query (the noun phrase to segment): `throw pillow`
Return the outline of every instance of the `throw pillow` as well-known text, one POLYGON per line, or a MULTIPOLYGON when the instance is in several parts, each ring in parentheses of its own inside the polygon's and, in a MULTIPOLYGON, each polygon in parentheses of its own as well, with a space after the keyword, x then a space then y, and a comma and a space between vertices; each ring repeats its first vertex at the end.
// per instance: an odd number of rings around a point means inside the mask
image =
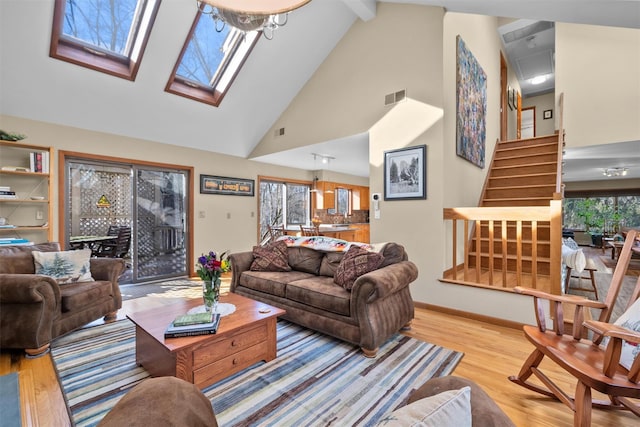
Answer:
POLYGON ((377 269, 385 259, 381 254, 374 252, 370 252, 357 246, 352 246, 344 256, 337 269, 334 278, 334 282, 350 292, 357 278, 362 275, 377 269))
POLYGON ((398 409, 384 416, 377 424, 377 426, 403 426, 446 427, 464 427, 471 426, 472 422, 470 398, 470 387, 466 386, 458 390, 448 390, 433 396, 421 399, 398 409))
POLYGON ((84 249, 82 250, 62 251, 52 252, 32 251, 35 268, 35 273, 52 277, 60 284, 67 284, 71 283, 93 281, 90 270, 90 265, 91 249, 84 249))
MULTIPOLYGON (((614 323, 615 325, 623 327, 640 333, 640 299, 637 299, 614 323)), ((626 341, 623 342, 620 359, 620 365, 624 366, 628 370, 629 370, 635 358, 640 356, 640 345, 631 344, 626 341)), ((606 341, 602 344, 605 345, 606 341)))
POLYGON ((581 249, 574 250, 569 247, 565 245, 562 245, 562 259, 564 263, 577 273, 581 273, 584 269, 586 265, 586 257, 581 249))
POLYGON ((283 272, 292 270, 288 263, 287 244, 282 241, 276 241, 264 246, 254 246, 253 251, 253 255, 254 259, 250 268, 251 271, 260 271, 283 272))

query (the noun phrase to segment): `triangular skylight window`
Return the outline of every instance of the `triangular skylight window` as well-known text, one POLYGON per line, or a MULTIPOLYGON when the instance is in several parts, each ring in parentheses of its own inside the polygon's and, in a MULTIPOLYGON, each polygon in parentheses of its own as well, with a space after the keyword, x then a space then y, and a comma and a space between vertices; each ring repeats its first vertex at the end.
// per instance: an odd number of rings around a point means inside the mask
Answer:
POLYGON ((156 15, 160 0, 55 0, 54 16, 50 56, 59 59, 128 79, 134 81, 150 31, 156 15))
POLYGON ((166 88, 167 92, 187 97, 207 103, 218 106, 229 88, 231 83, 258 39, 260 33, 256 31, 244 33, 228 25, 218 32, 213 21, 206 14, 198 13, 194 21, 192 28, 166 88))

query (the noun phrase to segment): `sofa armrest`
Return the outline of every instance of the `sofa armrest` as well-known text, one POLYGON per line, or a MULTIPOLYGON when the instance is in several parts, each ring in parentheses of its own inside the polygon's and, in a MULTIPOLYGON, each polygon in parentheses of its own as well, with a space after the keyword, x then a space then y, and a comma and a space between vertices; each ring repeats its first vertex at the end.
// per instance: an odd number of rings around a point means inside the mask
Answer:
POLYGON ((242 272, 249 270, 253 261, 253 251, 248 251, 246 252, 234 253, 229 255, 229 259, 231 263, 232 278, 230 287, 230 291, 233 292, 239 283, 240 276, 242 272))
POLYGON ((124 259, 118 258, 90 258, 90 268, 92 277, 97 281, 101 280, 106 281, 110 281, 112 284, 112 294, 116 311, 122 307, 122 298, 119 286, 119 278, 126 268, 126 265, 124 259))
POLYGON ((410 261, 402 261, 373 271, 361 276, 356 280, 352 289, 352 304, 368 304, 392 294, 393 294, 406 287, 418 277, 418 270, 415 264, 410 261))
POLYGON ((54 304, 53 308, 57 309, 60 302, 60 289, 58 283, 52 278, 48 276, 33 274, 0 274, 0 304, 23 304, 44 303, 48 301, 54 304))
POLYGON ((0 348, 40 349, 51 342, 54 335, 53 329, 61 310, 61 299, 59 286, 55 280, 48 276, 32 274, 0 274, 0 348))

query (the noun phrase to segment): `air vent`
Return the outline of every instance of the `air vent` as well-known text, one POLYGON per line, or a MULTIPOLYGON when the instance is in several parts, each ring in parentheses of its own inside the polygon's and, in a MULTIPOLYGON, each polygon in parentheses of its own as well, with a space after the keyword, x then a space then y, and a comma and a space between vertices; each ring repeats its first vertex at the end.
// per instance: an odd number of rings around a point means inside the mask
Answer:
POLYGON ((389 94, 385 95, 385 101, 384 105, 386 106, 391 105, 397 103, 406 99, 406 90, 401 90, 394 93, 389 94))
POLYGON ((554 23, 547 21, 538 21, 534 23, 529 25, 504 34, 502 36, 505 44, 509 43, 526 38, 537 33, 550 29, 554 27, 554 23))
POLYGON ((276 137, 285 135, 285 128, 283 127, 281 128, 279 128, 274 131, 274 136, 276 136, 276 137))

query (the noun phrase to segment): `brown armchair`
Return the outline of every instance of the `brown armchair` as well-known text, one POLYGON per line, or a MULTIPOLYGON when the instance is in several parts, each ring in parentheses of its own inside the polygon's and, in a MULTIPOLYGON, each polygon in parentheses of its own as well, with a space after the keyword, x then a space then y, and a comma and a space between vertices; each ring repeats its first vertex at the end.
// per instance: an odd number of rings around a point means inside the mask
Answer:
POLYGON ((90 259, 90 270, 94 281, 73 283, 60 285, 51 277, 36 274, 32 251, 52 252, 61 250, 59 244, 52 242, 28 246, 12 246, 0 247, 0 348, 24 349, 29 356, 37 356, 47 352, 51 341, 57 337, 80 327, 101 317, 108 321, 115 320, 117 311, 122 305, 122 299, 118 283, 118 279, 125 267, 124 260, 115 258, 90 259))

